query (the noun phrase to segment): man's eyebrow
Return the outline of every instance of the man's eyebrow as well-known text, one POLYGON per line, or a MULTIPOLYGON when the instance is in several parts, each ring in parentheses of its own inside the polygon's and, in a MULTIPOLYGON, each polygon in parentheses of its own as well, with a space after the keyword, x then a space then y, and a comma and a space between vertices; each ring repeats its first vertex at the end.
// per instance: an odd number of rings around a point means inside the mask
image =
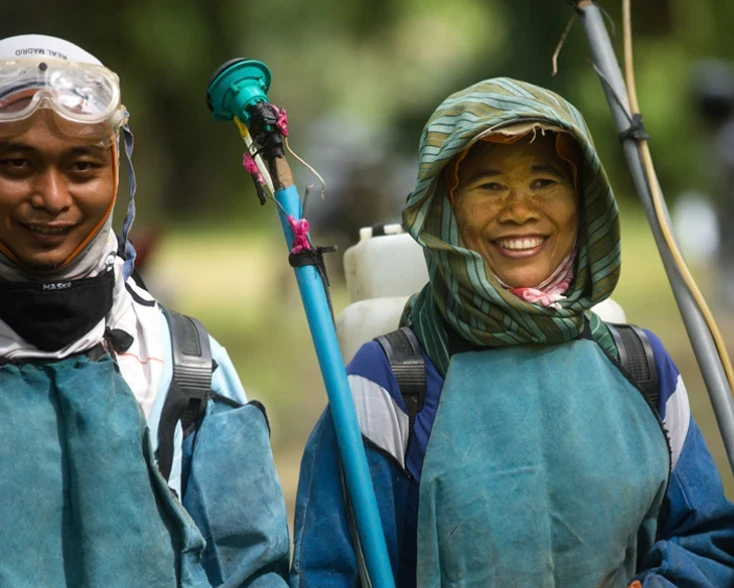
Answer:
POLYGON ((73 155, 89 155, 99 157, 103 157, 106 150, 101 147, 94 145, 86 145, 84 146, 79 146, 71 148, 68 152, 73 155))
POLYGON ((0 151, 4 151, 6 152, 10 151, 15 152, 29 153, 37 151, 32 147, 24 143, 11 141, 0 141, 0 151))
MULTIPOLYGON (((85 155, 103 158, 105 153, 105 149, 95 145, 84 145, 72 147, 64 152, 68 155, 75 156, 83 156, 85 155)), ((0 152, 6 152, 21 153, 26 154, 37 153, 39 150, 25 143, 14 141, 0 141, 0 152)))
POLYGON ((471 176, 467 183, 472 184, 476 182, 481 180, 494 178, 503 174, 501 171, 493 168, 484 168, 471 176))

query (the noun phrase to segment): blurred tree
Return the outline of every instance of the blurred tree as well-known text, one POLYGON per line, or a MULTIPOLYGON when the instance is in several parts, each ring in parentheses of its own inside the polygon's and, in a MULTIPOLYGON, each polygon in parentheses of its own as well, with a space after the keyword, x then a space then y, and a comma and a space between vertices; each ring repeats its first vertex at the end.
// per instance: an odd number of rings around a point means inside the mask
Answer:
MULTIPOLYGON (((306 134, 307 125, 323 117, 343 113, 378 131, 386 144, 411 156, 423 124, 436 105, 451 92, 485 77, 504 75, 526 79, 558 91, 578 106, 588 119, 603 158, 622 194, 628 191, 620 151, 599 83, 588 62, 588 48, 577 22, 559 58, 559 75, 551 77, 551 56, 573 10, 565 2, 540 0, 381 0, 368 3, 355 0, 273 0, 266 2, 183 0, 128 0, 109 5, 77 0, 72 8, 50 0, 4 4, 0 12, 0 36, 33 32, 64 36, 93 52, 121 76, 124 96, 138 140, 135 162, 139 177, 141 211, 152 218, 163 215, 168 219, 233 219, 232 211, 253 211, 257 206, 246 176, 239 168, 241 143, 235 131, 213 122, 204 104, 204 92, 211 72, 222 62, 238 54, 266 61, 274 73, 272 100, 289 108, 294 148, 319 149, 320 138, 306 134)), ((715 0, 649 0, 633 3, 637 74, 640 96, 663 184, 669 196, 697 181, 695 160, 700 143, 694 119, 689 118, 688 68, 695 59, 710 55, 734 59, 729 29, 734 17, 734 4, 715 0)), ((619 0, 601 0, 613 20, 619 23, 619 0)))
MULTIPOLYGON (((222 141, 221 129, 212 123, 205 106, 204 95, 208 78, 215 66, 232 56, 233 48, 229 39, 221 34, 221 22, 227 18, 220 3, 158 1, 154 2, 132 1, 117 4, 114 10, 101 10, 100 5, 89 0, 77 0, 73 10, 62 10, 54 1, 42 0, 34 4, 32 10, 20 3, 4 7, 5 16, 0 22, 0 36, 33 32, 64 37, 89 50, 120 75, 124 101, 131 114, 131 127, 136 135, 136 155, 134 159, 139 178, 139 207, 155 215, 161 213, 182 217, 198 214, 203 210, 218 210, 226 205, 234 183, 241 179, 235 166, 220 165, 221 150, 210 148, 222 141)), ((233 137, 227 154, 236 154, 237 137, 233 137)))

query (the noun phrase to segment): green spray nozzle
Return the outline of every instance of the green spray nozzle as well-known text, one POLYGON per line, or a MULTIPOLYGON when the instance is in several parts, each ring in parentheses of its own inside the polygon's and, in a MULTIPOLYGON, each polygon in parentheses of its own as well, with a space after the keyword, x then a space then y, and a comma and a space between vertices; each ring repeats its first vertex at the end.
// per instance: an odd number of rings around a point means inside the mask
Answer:
POLYGON ((209 83, 207 93, 207 105, 217 120, 231 121, 235 116, 247 125, 250 119, 249 108, 260 102, 269 102, 267 94, 271 81, 271 74, 266 65, 260 61, 241 58, 236 58, 225 63, 214 72, 209 83))

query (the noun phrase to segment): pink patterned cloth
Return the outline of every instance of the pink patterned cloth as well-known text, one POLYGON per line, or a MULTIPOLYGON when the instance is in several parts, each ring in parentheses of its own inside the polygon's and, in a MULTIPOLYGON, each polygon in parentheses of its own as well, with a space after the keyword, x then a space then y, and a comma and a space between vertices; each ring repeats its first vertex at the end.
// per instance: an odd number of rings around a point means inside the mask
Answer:
POLYGON ((570 284, 574 276, 573 268, 576 255, 576 248, 574 243, 574 245, 556 270, 544 281, 536 287, 522 287, 512 288, 505 284, 500 280, 501 285, 510 292, 526 302, 536 304, 557 310, 562 310, 559 301, 567 299, 563 294, 567 291, 570 284))

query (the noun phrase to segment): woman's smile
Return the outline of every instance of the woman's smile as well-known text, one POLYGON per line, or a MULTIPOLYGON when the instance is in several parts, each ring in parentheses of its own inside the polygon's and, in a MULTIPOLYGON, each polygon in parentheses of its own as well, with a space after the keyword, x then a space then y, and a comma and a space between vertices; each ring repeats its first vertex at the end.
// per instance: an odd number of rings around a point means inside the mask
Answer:
POLYGON ((525 259, 533 257, 542 251, 547 242, 547 237, 540 235, 527 235, 523 236, 509 236, 494 240, 492 243, 502 255, 512 259, 525 259))

